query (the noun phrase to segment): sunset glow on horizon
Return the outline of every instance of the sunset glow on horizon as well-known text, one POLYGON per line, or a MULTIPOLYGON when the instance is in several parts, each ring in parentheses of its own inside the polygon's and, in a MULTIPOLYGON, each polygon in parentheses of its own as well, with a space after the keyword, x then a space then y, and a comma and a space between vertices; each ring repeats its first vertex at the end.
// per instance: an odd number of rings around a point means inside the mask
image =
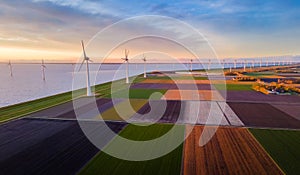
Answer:
MULTIPOLYGON (((169 3, 157 1, 134 1, 126 3, 120 1, 64 0, 9 0, 0 2, 0 62, 13 61, 39 60, 43 59, 60 62, 73 62, 80 58, 82 53, 80 41, 84 40, 86 44, 100 31, 121 20, 132 17, 143 15, 158 15, 167 16, 184 22, 201 32, 207 39, 215 50, 219 58, 242 58, 293 55, 300 55, 300 24, 298 20, 300 16, 300 2, 295 0, 281 1, 282 0, 266 1, 255 0, 251 1, 225 0, 209 1, 205 0, 197 1, 173 1, 169 3)), ((130 48, 132 55, 141 54, 143 50, 142 46, 154 49, 158 46, 157 42, 141 41, 137 44, 132 44, 130 48)), ((175 47, 171 47, 163 42, 159 42, 159 47, 164 48, 165 52, 177 58, 190 58, 191 55, 178 51, 175 47)), ((135 26, 128 26, 127 30, 120 28, 119 35, 150 30, 154 29, 145 27, 136 29, 135 26)), ((123 56, 123 47, 108 55, 112 62, 123 56)), ((103 48, 118 36, 109 36, 106 43, 101 43, 96 47, 103 48)), ((96 58, 104 57, 104 55, 91 55, 96 58)), ((156 28, 168 27, 162 24, 156 28)))

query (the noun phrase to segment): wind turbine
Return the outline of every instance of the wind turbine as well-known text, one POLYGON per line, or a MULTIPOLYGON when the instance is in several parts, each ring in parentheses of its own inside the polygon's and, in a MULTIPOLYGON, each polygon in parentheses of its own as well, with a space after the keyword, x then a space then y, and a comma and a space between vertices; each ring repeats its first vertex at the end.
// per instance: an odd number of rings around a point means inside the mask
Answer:
POLYGON ((44 60, 42 60, 41 68, 42 70, 42 75, 43 81, 47 80, 45 78, 45 69, 46 67, 44 63, 44 60))
POLYGON ((190 60, 190 69, 191 73, 193 70, 192 63, 193 65, 193 60, 191 58, 190 60))
POLYGON ((128 70, 129 59, 128 58, 129 50, 125 49, 125 58, 120 58, 123 59, 126 64, 126 73, 125 71, 126 75, 126 84, 130 83, 129 82, 128 73, 129 75, 128 70))
POLYGON ((246 59, 244 62, 244 73, 246 71, 246 67, 247 61, 246 59))
POLYGON ((13 77, 12 65, 10 59, 8 64, 10 71, 10 76, 13 77))
POLYGON ((91 88, 90 83, 89 66, 89 62, 92 62, 89 57, 86 56, 86 54, 84 44, 82 40, 81 42, 84 56, 84 58, 79 68, 79 72, 80 70, 81 69, 83 64, 84 64, 85 61, 86 63, 86 82, 87 94, 85 95, 89 96, 92 96, 91 88))
POLYGON ((224 70, 225 66, 225 59, 223 59, 222 62, 222 67, 224 70))
POLYGON ((146 58, 143 53, 143 58, 142 59, 144 62, 144 78, 146 78, 146 58))
POLYGON ((234 63, 234 68, 236 69, 237 64, 237 60, 235 58, 234 63))
POLYGON ((210 70, 211 64, 211 59, 209 59, 208 68, 208 70, 210 70))
POLYGON ((260 60, 260 69, 262 66, 262 57, 260 60))

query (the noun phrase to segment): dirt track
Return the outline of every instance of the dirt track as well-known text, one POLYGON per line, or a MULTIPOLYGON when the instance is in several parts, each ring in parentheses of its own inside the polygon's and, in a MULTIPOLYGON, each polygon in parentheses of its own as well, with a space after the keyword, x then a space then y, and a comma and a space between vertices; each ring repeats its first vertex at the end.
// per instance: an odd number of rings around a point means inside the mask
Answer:
POLYGON ((189 175, 192 174, 263 174, 283 174, 281 171, 269 156, 252 136, 247 129, 241 128, 218 128, 216 135, 203 147, 198 146, 200 136, 203 130, 203 126, 196 126, 192 131, 188 138, 186 139, 184 151, 184 163, 183 174, 189 175))

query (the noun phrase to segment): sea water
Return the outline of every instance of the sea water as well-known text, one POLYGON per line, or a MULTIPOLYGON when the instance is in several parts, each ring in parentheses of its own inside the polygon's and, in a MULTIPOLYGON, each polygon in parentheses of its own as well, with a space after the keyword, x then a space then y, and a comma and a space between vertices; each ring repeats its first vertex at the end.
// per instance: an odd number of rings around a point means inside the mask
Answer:
MULTIPOLYGON (((0 107, 6 106, 32 100, 65 92, 75 89, 86 87, 86 75, 85 66, 84 64, 79 72, 79 64, 46 64, 45 73, 45 81, 43 80, 42 73, 42 68, 40 64, 12 64, 12 68, 13 76, 10 76, 10 70, 8 64, 0 64, 0 107), (74 84, 74 77, 79 77, 74 84)), ((126 64, 90 64, 90 69, 91 85, 93 85, 120 79, 125 77, 126 64)), ((156 70, 161 71, 184 70, 190 70, 190 64, 153 64, 151 63, 146 66, 147 71, 152 71, 156 70)), ((143 73, 145 65, 141 64, 129 63, 129 75, 132 76, 143 73)), ((202 69, 207 66, 197 63, 193 63, 193 69, 202 69)), ((211 64, 211 68, 220 68, 220 64, 211 64)), ((225 64, 225 68, 233 67, 233 64, 225 64)), ((241 67, 240 63, 238 66, 241 67)))

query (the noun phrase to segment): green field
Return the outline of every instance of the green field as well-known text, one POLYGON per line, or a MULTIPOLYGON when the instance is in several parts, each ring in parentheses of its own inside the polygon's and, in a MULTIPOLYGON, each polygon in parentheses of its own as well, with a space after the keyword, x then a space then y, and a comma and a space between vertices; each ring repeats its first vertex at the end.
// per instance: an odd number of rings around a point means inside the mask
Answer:
MULTIPOLYGON (((105 120, 115 120, 119 121, 126 120, 133 116, 141 107, 145 105, 148 101, 144 99, 130 99, 129 102, 131 104, 128 104, 128 101, 124 101, 119 103, 115 105, 111 108, 105 111, 101 114, 101 118, 105 120), (130 105, 130 110, 129 108, 128 110, 128 105, 130 105), (117 107, 118 111, 116 109, 117 107), (131 110, 132 107, 133 110, 131 110)), ((100 119, 100 116, 99 117, 100 119)))
POLYGON ((270 155, 286 174, 299 174, 300 170, 300 135, 300 131, 282 130, 255 129, 249 129, 250 131, 261 144, 270 155))
POLYGON ((179 76, 169 76, 171 77, 167 76, 148 76, 147 79, 154 79, 169 80, 173 80, 171 79, 176 80, 208 80, 208 78, 207 77, 203 77, 187 76, 183 76, 177 75, 179 76))
MULTIPOLYGON (((122 160, 111 156, 103 152, 101 152, 94 157, 81 171, 79 174, 86 174, 117 175, 121 174, 124 175, 132 175, 136 174, 151 175, 155 174, 178 175, 181 173, 181 162, 182 158, 183 144, 182 144, 174 150, 168 154, 158 158, 152 160, 144 161, 134 161, 122 160)), ((147 127, 140 127, 133 125, 128 125, 125 129, 121 131, 120 135, 124 137, 129 138, 133 140, 147 140, 156 138, 162 135, 171 129, 172 125, 155 124, 147 127)), ((184 134, 184 126, 175 126, 180 128, 177 129, 177 137, 179 132, 183 140, 184 134)), ((150 148, 146 150, 133 149, 135 151, 140 151, 152 153, 150 148)), ((115 145, 114 140, 107 146, 109 147, 115 145)), ((163 147, 166 145, 158 145, 154 147, 163 147)), ((116 145, 121 147, 123 145, 116 145)))
MULTIPOLYGON (((159 95, 159 94, 152 99, 160 99, 165 92, 168 90, 166 89, 129 89, 129 98, 135 99, 149 99, 149 98, 153 93, 157 92, 163 94, 161 95, 159 95)), ((127 89, 123 89, 116 92, 113 92, 113 94, 108 94, 103 97, 107 98, 112 98, 110 97, 117 98, 128 98, 126 95, 127 90, 128 92, 128 87, 127 89)))
POLYGON ((242 90, 240 91, 247 90, 252 90, 252 85, 244 84, 226 84, 226 86, 225 85, 223 84, 213 84, 216 89, 219 90, 224 90, 237 91, 242 90), (226 88, 225 90, 225 86, 226 88))
POLYGON ((248 76, 259 77, 268 76, 272 75, 276 75, 276 73, 272 72, 248 72, 250 73, 246 73, 244 74, 248 76))

